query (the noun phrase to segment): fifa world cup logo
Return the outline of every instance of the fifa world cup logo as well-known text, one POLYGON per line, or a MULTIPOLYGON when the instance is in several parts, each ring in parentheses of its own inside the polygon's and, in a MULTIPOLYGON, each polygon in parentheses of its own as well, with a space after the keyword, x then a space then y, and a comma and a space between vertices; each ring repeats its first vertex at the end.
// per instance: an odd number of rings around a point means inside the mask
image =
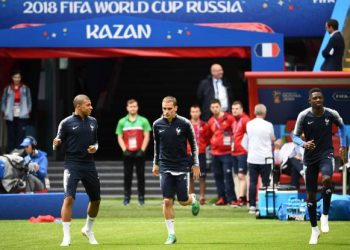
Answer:
POLYGON ((278 104, 281 103, 281 93, 280 91, 276 91, 276 90, 272 92, 272 96, 273 96, 274 103, 278 104))

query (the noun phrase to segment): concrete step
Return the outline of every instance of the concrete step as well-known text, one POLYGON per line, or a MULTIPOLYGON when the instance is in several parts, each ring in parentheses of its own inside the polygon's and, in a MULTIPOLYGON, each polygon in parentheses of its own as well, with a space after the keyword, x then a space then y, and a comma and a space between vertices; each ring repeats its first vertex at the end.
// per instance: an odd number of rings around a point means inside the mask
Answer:
MULTIPOLYGON (((101 186, 101 195, 104 197, 123 197, 124 193, 123 183, 124 173, 123 161, 96 161, 96 167, 99 174, 101 186)), ((63 166, 63 162, 49 162, 48 173, 50 181, 50 192, 63 192, 63 172, 64 168, 63 166)), ((161 192, 160 188, 159 177, 152 176, 152 162, 147 160, 145 170, 146 197, 161 197, 161 192)), ((207 189, 206 189, 208 197, 216 195, 216 189, 213 174, 209 173, 207 176, 207 189)), ((137 179, 135 169, 134 170, 132 190, 132 196, 137 195, 137 179)), ((84 187, 79 182, 77 192, 85 192, 84 187)))

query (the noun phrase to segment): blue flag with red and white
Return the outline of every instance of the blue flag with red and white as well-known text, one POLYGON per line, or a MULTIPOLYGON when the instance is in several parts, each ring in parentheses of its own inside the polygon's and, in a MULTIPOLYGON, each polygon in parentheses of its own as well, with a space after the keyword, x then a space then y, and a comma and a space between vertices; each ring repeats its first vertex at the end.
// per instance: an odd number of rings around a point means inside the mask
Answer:
POLYGON ((255 48, 255 52, 257 56, 264 57, 276 57, 279 55, 280 51, 280 49, 277 43, 260 43, 262 44, 257 44, 255 48))

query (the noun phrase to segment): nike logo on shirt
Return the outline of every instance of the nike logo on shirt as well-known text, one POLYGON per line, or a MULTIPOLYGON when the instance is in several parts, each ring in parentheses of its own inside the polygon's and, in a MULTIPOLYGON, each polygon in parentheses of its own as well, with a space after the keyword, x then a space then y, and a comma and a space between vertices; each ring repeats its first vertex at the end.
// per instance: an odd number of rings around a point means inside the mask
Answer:
POLYGON ((315 123, 312 121, 306 123, 309 125, 315 123))
POLYGON ((77 126, 71 128, 74 130, 78 128, 78 126, 77 126))

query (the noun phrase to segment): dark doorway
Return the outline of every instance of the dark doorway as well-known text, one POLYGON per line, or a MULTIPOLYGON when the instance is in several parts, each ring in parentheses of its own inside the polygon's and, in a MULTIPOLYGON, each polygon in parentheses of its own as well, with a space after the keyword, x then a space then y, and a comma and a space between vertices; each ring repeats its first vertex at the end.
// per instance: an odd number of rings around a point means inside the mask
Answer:
MULTIPOLYGON (((118 120, 126 115, 126 101, 131 98, 138 100, 140 109, 138 113, 148 118, 151 123, 161 115, 161 101, 164 96, 169 95, 175 96, 179 103, 179 114, 187 117, 190 105, 196 103, 196 91, 199 81, 208 75, 211 64, 219 63, 224 67, 225 75, 233 84, 234 98, 242 101, 247 108, 247 90, 246 83, 243 78, 244 72, 250 70, 250 60, 231 58, 200 58, 196 59, 152 58, 128 57, 130 58, 86 59, 70 59, 69 81, 75 86, 70 87, 74 94, 85 93, 91 97, 95 110, 93 115, 97 117, 99 124, 99 151, 95 158, 99 160, 114 160, 121 159, 121 152, 116 141, 115 129, 118 120)), ((150 160, 153 154, 152 145, 150 145, 147 156, 150 160)), ((71 103, 67 98, 66 102, 71 103)))

